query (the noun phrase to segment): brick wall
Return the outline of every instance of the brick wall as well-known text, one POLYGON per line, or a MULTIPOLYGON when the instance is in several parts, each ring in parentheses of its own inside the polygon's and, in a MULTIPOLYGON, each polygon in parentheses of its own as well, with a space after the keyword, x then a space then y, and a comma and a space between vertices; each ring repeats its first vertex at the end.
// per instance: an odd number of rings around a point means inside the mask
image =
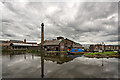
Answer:
POLYGON ((47 51, 59 51, 59 45, 46 45, 48 46, 44 46, 47 51))
POLYGON ((65 45, 64 41, 61 41, 60 44, 60 51, 64 51, 65 49, 65 45))

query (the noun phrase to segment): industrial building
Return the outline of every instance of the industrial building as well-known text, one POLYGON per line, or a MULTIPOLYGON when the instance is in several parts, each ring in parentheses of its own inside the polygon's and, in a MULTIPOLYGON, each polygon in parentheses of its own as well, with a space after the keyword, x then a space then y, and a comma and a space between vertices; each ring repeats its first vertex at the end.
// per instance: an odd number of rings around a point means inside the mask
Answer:
POLYGON ((30 42, 26 42, 26 39, 23 40, 25 41, 17 40, 13 40, 1 41, 0 46, 2 46, 2 49, 12 49, 16 50, 20 49, 18 50, 22 49, 20 50, 26 49, 30 49, 35 48, 33 49, 37 48, 36 49, 40 46, 38 46, 37 43, 30 42))
POLYGON ((64 37, 57 37, 57 39, 49 40, 45 40, 43 45, 45 49, 45 50, 50 51, 66 51, 69 47, 69 49, 76 48, 82 48, 82 45, 71 40, 66 38, 65 40, 64 37))
POLYGON ((100 44, 96 44, 94 45, 90 45, 89 50, 89 51, 93 52, 97 52, 102 50, 107 51, 116 51, 120 50, 120 45, 107 45, 103 44, 105 45, 100 44))

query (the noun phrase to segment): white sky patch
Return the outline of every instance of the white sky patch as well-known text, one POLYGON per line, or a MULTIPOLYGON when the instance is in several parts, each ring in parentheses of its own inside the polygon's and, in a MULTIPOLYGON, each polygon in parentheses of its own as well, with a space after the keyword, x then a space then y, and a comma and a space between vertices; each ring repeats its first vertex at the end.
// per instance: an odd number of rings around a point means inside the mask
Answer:
POLYGON ((53 6, 50 7, 49 6, 47 10, 49 14, 52 14, 58 9, 60 8, 53 6))

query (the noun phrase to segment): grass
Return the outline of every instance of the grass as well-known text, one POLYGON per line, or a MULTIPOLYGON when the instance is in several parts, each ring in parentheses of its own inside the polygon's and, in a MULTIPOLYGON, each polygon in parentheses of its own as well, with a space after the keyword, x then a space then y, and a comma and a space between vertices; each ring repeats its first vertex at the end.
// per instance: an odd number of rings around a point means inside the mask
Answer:
POLYGON ((102 55, 114 55, 119 52, 107 51, 109 52, 102 52, 104 53, 100 52, 91 53, 87 53, 84 55, 99 55, 97 54, 102 55))
POLYGON ((26 50, 26 52, 31 53, 38 53, 38 50, 26 50))

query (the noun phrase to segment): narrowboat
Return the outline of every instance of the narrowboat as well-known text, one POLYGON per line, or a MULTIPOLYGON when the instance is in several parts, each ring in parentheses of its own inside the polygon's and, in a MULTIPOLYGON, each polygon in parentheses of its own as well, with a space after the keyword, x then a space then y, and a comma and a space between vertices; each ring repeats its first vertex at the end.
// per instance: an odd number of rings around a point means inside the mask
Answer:
POLYGON ((68 49, 67 50, 68 55, 69 53, 74 54, 84 54, 84 51, 81 49, 70 49, 72 50, 68 49))

